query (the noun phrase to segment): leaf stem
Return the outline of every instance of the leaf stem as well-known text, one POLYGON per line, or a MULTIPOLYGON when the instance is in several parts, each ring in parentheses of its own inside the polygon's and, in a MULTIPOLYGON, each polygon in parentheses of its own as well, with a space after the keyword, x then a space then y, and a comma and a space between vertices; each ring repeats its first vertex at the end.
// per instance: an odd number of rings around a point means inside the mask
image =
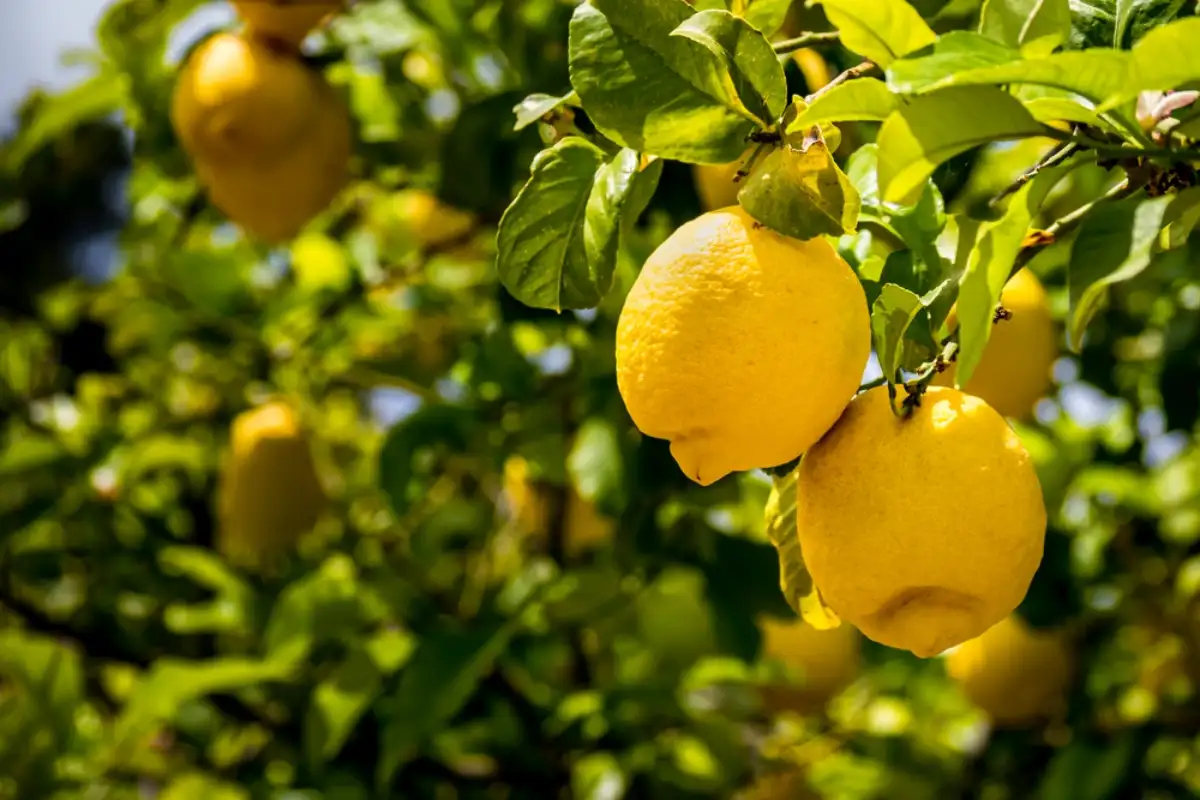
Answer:
POLYGON ((839 32, 809 32, 793 38, 774 43, 773 48, 776 54, 783 55, 814 45, 835 43, 841 40, 839 32))
POLYGON ((1038 162, 1019 176, 990 201, 989 205, 994 207, 1005 198, 1018 190, 1039 174, 1042 170, 1056 166, 1075 154, 1079 149, 1079 143, 1071 141, 1061 141, 1041 158, 1038 162))

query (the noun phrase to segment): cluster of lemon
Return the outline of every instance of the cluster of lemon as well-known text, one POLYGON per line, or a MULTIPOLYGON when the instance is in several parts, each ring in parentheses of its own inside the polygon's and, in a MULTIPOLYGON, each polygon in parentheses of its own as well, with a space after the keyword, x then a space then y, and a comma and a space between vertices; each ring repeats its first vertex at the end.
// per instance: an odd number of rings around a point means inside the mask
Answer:
POLYGON ((352 143, 351 122, 345 103, 321 73, 307 65, 298 48, 309 33, 343 7, 343 0, 234 0, 233 4, 244 24, 240 32, 216 34, 203 42, 190 55, 177 80, 172 100, 171 121, 179 140, 211 202, 247 233, 273 244, 290 238, 329 204, 347 182, 352 143))

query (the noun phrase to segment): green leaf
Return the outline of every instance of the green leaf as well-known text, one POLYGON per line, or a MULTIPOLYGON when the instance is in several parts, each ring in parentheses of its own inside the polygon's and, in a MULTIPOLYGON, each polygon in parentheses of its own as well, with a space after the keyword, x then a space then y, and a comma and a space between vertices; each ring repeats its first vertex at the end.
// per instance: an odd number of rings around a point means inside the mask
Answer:
POLYGON ((798 239, 809 239, 819 235, 841 235, 855 231, 860 207, 859 196, 849 178, 837 165, 824 141, 814 141, 803 152, 788 145, 773 150, 755 166, 739 194, 739 202, 752 217, 776 231, 798 239))
POLYGON ((547 115, 565 105, 578 102, 578 98, 573 91, 561 96, 555 96, 539 93, 529 95, 513 108, 516 119, 514 130, 519 131, 537 122, 547 115))
POLYGON ((1080 349, 1085 328, 1106 301, 1108 287, 1135 278, 1149 265, 1172 197, 1165 196, 1156 198, 1134 197, 1101 203, 1093 208, 1083 222, 1073 245, 1069 265, 1069 284, 1071 307, 1068 329, 1068 343, 1076 352, 1080 349))
POLYGON ((672 36, 683 37, 700 45, 716 59, 715 69, 727 91, 723 99, 726 105, 754 118, 762 128, 770 127, 783 112, 787 103, 787 91, 784 73, 770 44, 761 32, 742 19, 722 10, 705 10, 694 14, 672 31, 672 36))
POLYGON ((1127 80, 1123 88, 1112 93, 1098 110, 1108 110, 1137 97, 1142 91, 1175 89, 1184 84, 1200 80, 1200 60, 1195 53, 1195 44, 1200 38, 1200 17, 1177 20, 1149 31, 1130 51, 1131 62, 1127 80))
POLYGON ((838 85, 818 97, 788 125, 787 132, 792 135, 820 123, 847 121, 881 121, 899 107, 900 102, 884 82, 871 78, 861 78, 838 85))
POLYGON ((764 508, 764 522, 768 538, 778 553, 780 589, 788 605, 809 624, 822 629, 836 627, 839 621, 832 611, 825 607, 804 562, 797 530, 797 470, 792 468, 786 475, 773 478, 771 490, 764 508))
POLYGON ((611 287, 622 223, 627 211, 631 218, 642 210, 636 206, 647 201, 663 167, 660 159, 641 170, 641 157, 633 150, 623 149, 609 162, 600 149, 579 137, 569 137, 539 154, 534 162, 531 177, 501 218, 497 239, 499 276, 506 289, 526 306, 556 310, 594 307, 611 287))
POLYGON ((339 753, 357 723, 378 697, 382 689, 383 677, 368 653, 362 647, 352 647, 332 674, 314 688, 305 721, 305 749, 310 764, 315 766, 326 763, 339 753))
POLYGON ((22 127, 16 138, 7 149, 3 165, 7 171, 19 172, 29 158, 43 147, 60 138, 78 125, 115 113, 126 100, 127 84, 121 77, 108 72, 104 72, 62 93, 44 98, 37 106, 31 120, 22 127))
POLYGON ((1125 732, 1110 743, 1091 741, 1079 737, 1057 752, 1048 764, 1038 788, 1037 800, 1111 800, 1126 779, 1137 755, 1138 745, 1133 732, 1125 732))
POLYGON ((65 747, 73 737, 76 726, 75 715, 83 699, 84 684, 83 667, 79 653, 49 638, 14 630, 0 631, 0 675, 26 695, 36 709, 38 720, 50 729, 59 747, 65 747))
POLYGON ((1021 48, 1037 41, 1048 52, 1069 38, 1071 31, 1071 11, 1068 0, 985 0, 981 14, 980 33, 1014 48, 1021 48))
POLYGON ((1163 251, 1186 246, 1192 233, 1200 223, 1200 187, 1193 187, 1175 195, 1164 217, 1163 228, 1158 245, 1163 251))
POLYGON ((403 514, 424 489, 413 479, 418 477, 414 463, 417 455, 428 450, 459 452, 467 449, 473 414, 467 409, 444 405, 427 405, 393 427, 389 432, 379 455, 379 483, 396 514, 403 514))
POLYGON ((591 417, 580 426, 567 459, 567 470, 580 497, 589 502, 600 503, 608 508, 614 499, 619 499, 623 485, 623 464, 618 431, 611 421, 600 417, 591 417))
POLYGON ((872 306, 871 324, 875 350, 885 377, 890 381, 895 379, 901 366, 906 331, 922 309, 921 298, 916 294, 894 283, 884 284, 872 306))
POLYGON ((293 663, 302 662, 318 643, 346 638, 353 640, 359 635, 364 622, 361 598, 362 588, 358 582, 356 565, 345 554, 333 554, 315 570, 289 585, 281 592, 272 609, 263 636, 263 652, 271 661, 293 663))
POLYGON ((937 37, 913 7, 903 0, 873 0, 867 3, 860 0, 811 0, 812 4, 821 4, 829 20, 840 32, 842 45, 884 68, 896 59, 934 43, 937 37))
POLYGON ((1105 123, 1095 111, 1092 103, 1067 92, 1051 87, 1032 84, 1025 84, 1014 87, 1013 93, 1037 121, 1044 123, 1059 121, 1075 122, 1104 129, 1105 123))
POLYGON ((1072 47, 1081 48, 1091 46, 1104 46, 1119 49, 1128 49, 1152 29, 1164 25, 1184 13, 1195 13, 1189 8, 1190 0, 1072 0, 1073 20, 1072 47))
POLYGON ((191 773, 174 778, 162 791, 158 796, 158 800, 251 800, 249 791, 235 784, 230 783, 199 773, 191 773))
POLYGON ((1076 49, 1099 46, 1114 46, 1115 21, 1117 0, 1071 0, 1072 10, 1072 24, 1071 45, 1076 49))
POLYGON ((778 32, 785 22, 789 10, 792 4, 792 0, 744 0, 742 9, 739 15, 744 18, 747 22, 767 36, 771 36, 778 32))
POLYGON ((521 623, 518 615, 503 623, 489 624, 461 630, 444 630, 424 636, 402 674, 396 691, 377 707, 384 721, 376 779, 381 787, 388 785, 396 771, 415 756, 419 748, 429 737, 442 730, 446 724, 466 703, 508 645, 521 623))
POLYGON ((1129 54, 1102 48, 1080 51, 1066 51, 1038 58, 1021 59, 1015 51, 1003 49, 993 42, 983 46, 974 34, 956 33, 942 37, 932 56, 896 62, 888 71, 888 83, 894 92, 921 93, 953 86, 1024 83, 1054 87, 1081 95, 1095 102, 1103 101, 1126 84, 1129 67, 1129 54))
POLYGON ((291 677, 293 665, 277 661, 262 661, 244 658, 228 657, 202 661, 189 661, 167 656, 157 660, 135 690, 114 723, 112 746, 114 757, 120 760, 130 747, 136 746, 141 737, 152 731, 157 725, 172 721, 182 706, 191 701, 213 694, 228 693, 270 682, 282 682, 291 677))
POLYGON ((1044 171, 1014 194, 1001 219, 982 224, 960 281, 957 313, 959 332, 959 349, 956 364, 956 382, 959 387, 964 386, 977 367, 992 332, 994 311, 1009 278, 1028 230, 1050 191, 1073 166, 1069 163, 1044 171))
POLYGON ((960 153, 987 142, 1039 135, 1044 131, 1017 99, 1002 90, 989 87, 953 87, 918 97, 889 116, 881 128, 877 141, 879 149, 879 185, 884 200, 901 202, 916 192, 939 164, 960 153))
POLYGON ((571 768, 571 796, 577 800, 615 800, 624 796, 628 788, 629 779, 619 760, 612 753, 602 752, 593 752, 582 756, 574 761, 571 768))
POLYGON ((671 34, 694 13, 683 0, 659 0, 650 4, 639 0, 596 0, 578 5, 570 23, 569 52, 571 82, 595 127, 615 142, 637 151, 694 163, 726 164, 736 159, 745 149, 745 138, 755 126, 740 109, 726 104, 728 78, 712 58, 698 58, 695 42, 671 34))

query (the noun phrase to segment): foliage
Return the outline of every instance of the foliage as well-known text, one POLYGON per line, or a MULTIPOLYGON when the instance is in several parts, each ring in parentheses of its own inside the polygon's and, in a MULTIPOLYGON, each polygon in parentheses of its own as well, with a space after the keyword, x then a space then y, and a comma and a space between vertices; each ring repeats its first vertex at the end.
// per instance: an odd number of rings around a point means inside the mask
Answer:
MULTIPOLYGON (((178 61, 206 32, 186 27, 201 0, 113 0, 98 25, 92 77, 60 95, 31 97, 0 157, 0 769, 0 798, 192 798, 544 797, 725 798, 761 775, 801 768, 822 797, 1181 798, 1200 792, 1200 452, 1192 438, 1200 410, 1200 235, 1200 117, 1188 91, 1200 83, 1197 7, 1189 0, 831 0, 790 9, 780 0, 496 0, 361 0, 311 39, 309 57, 348 100, 355 122, 355 181, 307 231, 301 271, 287 246, 268 249, 240 235, 202 199, 167 119, 178 61), (758 616, 794 614, 828 626, 783 513, 764 521, 763 507, 789 508, 787 475, 739 474, 701 490, 680 474, 662 442, 637 435, 615 390, 612 340, 623 296, 650 250, 700 210, 685 163, 725 163, 744 157, 746 208, 765 224, 802 236, 830 234, 869 290, 876 350, 899 401, 956 358, 961 382, 984 350, 1005 277, 1026 265, 1046 282, 1070 344, 1056 367, 1056 389, 1017 430, 1038 464, 1050 520, 1046 556, 1020 613, 1036 626, 1065 628, 1079 657, 1066 716, 1036 730, 993 730, 946 676, 943 664, 866 643, 864 674, 821 713, 802 717, 764 709, 753 688, 778 677, 759 655, 758 616), (231 419, 263 398, 284 395, 309 427, 332 508, 291 557, 261 572, 238 571, 215 553, 214 495, 231 419), (473 216, 464 234, 432 245, 383 214, 395 190, 416 187, 473 216), (549 511, 542 530, 523 530, 502 487, 504 463, 520 455, 549 511), (567 496, 574 490, 615 523, 616 536, 588 553, 567 551, 567 496), (104 280, 76 274, 80 242, 100 231, 115 239, 117 270, 104 280), (788 52, 816 46, 841 76, 830 88, 808 87, 788 52), (958 329, 943 325, 956 300, 958 329)), ((894 521, 898 535, 938 499, 912 485, 912 518, 894 521)))

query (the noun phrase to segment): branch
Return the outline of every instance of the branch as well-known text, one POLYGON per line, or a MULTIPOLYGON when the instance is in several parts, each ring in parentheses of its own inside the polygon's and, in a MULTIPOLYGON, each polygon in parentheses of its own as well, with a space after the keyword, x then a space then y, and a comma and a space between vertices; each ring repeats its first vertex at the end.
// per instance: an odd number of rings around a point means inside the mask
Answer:
POLYGON ((856 65, 847 69, 835 77, 827 84, 806 98, 806 101, 810 104, 818 98, 842 83, 852 79, 864 76, 877 68, 876 63, 869 61, 864 61, 856 65))
POLYGON ((811 32, 775 43, 772 47, 777 55, 785 55, 804 48, 822 44, 828 44, 840 42, 840 32, 811 32))
POLYGON ((1080 147, 1077 142, 1069 141, 1062 141, 1049 151, 1034 165, 1019 176, 988 203, 994 208, 1000 201, 1021 188, 1045 169, 1057 166, 1076 153, 1080 147))

